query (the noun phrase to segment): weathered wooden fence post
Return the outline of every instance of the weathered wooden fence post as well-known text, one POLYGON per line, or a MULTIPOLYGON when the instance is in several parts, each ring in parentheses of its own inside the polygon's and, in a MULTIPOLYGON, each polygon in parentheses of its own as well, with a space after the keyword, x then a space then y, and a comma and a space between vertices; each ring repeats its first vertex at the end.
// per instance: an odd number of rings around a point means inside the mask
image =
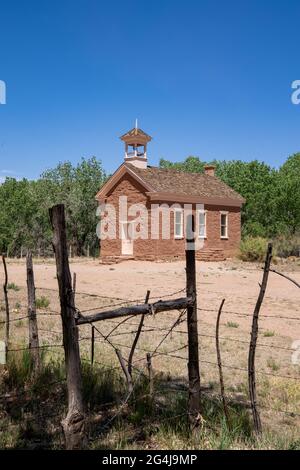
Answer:
POLYGON ((128 393, 131 394, 133 390, 133 384, 131 375, 130 375, 124 359, 120 350, 118 349, 115 350, 120 364, 123 372, 125 376, 128 390, 128 393))
POLYGON ((50 218, 53 230, 53 246, 56 258, 57 276, 59 288, 60 301, 63 332, 63 340, 65 356, 68 396, 68 413, 62 424, 66 440, 66 448, 70 450, 73 449, 79 449, 85 446, 85 420, 82 396, 82 382, 81 367, 78 337, 78 328, 75 321, 75 311, 74 298, 71 281, 71 277, 68 259, 65 219, 64 205, 56 205, 50 209, 50 218))
POLYGON ((95 328, 92 324, 91 339, 91 365, 95 364, 94 363, 94 359, 95 343, 95 328))
MULTIPOLYGON (((135 350, 137 344, 143 327, 145 316, 146 315, 142 315, 136 334, 130 352, 128 362, 128 371, 130 375, 131 377, 132 375, 132 365, 133 357, 135 350)), ((146 296, 145 299, 145 304, 148 304, 150 295, 150 290, 147 290, 146 296)))
POLYGON ((258 334, 258 319, 261 306, 264 298, 268 280, 270 270, 270 266, 272 258, 272 245, 270 242, 268 245, 266 257, 264 267, 264 272, 259 294, 256 305, 254 310, 252 323, 251 338, 249 350, 248 361, 248 375, 249 395, 251 403, 252 412, 254 424, 254 427, 256 434, 261 434, 262 430, 261 422, 259 412, 257 407, 256 388, 255 365, 255 360, 256 346, 258 334))
POLYGON ((8 349, 9 345, 10 327, 10 313, 8 297, 8 291, 7 287, 8 283, 8 275, 6 263, 5 255, 2 255, 2 259, 4 270, 4 281, 3 286, 5 305, 6 316, 5 331, 5 352, 6 360, 7 362, 8 349))
POLYGON ((33 363, 33 371, 35 376, 39 372, 40 368, 40 357, 39 344, 38 329, 36 311, 36 300, 35 291, 34 276, 32 258, 32 254, 29 250, 26 257, 27 281, 28 307, 28 313, 29 335, 29 348, 31 356, 33 363))
POLYGON ((75 302, 76 288, 76 274, 74 271, 73 276, 73 280, 72 287, 74 299, 74 303, 75 302))
POLYGON ((216 328, 216 343, 217 359, 219 371, 220 388, 225 418, 228 429, 230 429, 230 422, 228 409, 226 400, 225 395, 225 391, 222 366, 221 354, 219 338, 219 334, 220 320, 223 307, 224 303, 225 303, 225 299, 223 299, 220 305, 217 317, 216 328))
POLYGON ((148 373, 149 383, 149 394, 152 399, 153 396, 154 389, 153 376, 153 371, 151 358, 151 354, 149 353, 148 352, 146 356, 148 373))
POLYGON ((196 427, 199 421, 200 416, 201 402, 200 382, 199 361, 198 329, 197 320, 197 298, 196 275, 195 242, 195 236, 194 231, 195 223, 193 214, 187 217, 186 232, 186 291, 187 297, 192 297, 194 300, 192 305, 187 307, 188 348, 188 364, 189 386, 189 400, 188 404, 189 420, 192 428, 196 427))

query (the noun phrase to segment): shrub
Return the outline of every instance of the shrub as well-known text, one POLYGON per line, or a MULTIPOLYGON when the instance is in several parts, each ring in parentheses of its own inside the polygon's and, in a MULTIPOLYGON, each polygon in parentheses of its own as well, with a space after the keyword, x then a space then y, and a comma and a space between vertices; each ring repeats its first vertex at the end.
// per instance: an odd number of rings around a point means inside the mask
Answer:
POLYGON ((226 324, 227 327, 234 328, 239 328, 239 324, 235 322, 230 321, 229 320, 226 324))
POLYGON ((274 371, 278 371, 280 369, 280 365, 277 363, 276 362, 274 358, 270 357, 267 361, 267 366, 274 371))
POLYGON ((241 241, 240 248, 240 258, 244 261, 263 261, 266 255, 267 245, 268 241, 266 239, 259 237, 253 238, 255 237, 248 237, 241 241))
POLYGON ((271 337, 275 336, 275 332, 274 331, 270 331, 268 330, 264 332, 263 336, 266 337, 271 337))
POLYGON ((17 291, 18 291, 21 289, 13 282, 9 283, 8 282, 7 289, 17 291))
POLYGON ((39 298, 36 298, 36 307, 37 309, 46 308, 49 306, 50 302, 50 301, 47 297, 43 296, 39 298))
POLYGON ((298 234, 299 235, 287 236, 281 236, 274 240, 274 249, 276 253, 277 256, 284 258, 291 256, 299 257, 300 255, 300 235, 298 234))

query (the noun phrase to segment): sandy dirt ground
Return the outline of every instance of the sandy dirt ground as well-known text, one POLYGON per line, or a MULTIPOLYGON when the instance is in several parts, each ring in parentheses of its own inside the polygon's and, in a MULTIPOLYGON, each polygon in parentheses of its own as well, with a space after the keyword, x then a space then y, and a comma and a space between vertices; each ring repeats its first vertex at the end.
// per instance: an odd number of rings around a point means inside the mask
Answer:
MULTIPOLYGON (((247 381, 247 359, 253 310, 257 299, 262 273, 262 264, 243 263, 237 260, 229 260, 221 263, 197 263, 198 309, 198 324, 202 383, 218 389, 218 370, 216 366, 215 327, 217 312, 222 298, 226 299, 221 324, 221 345, 226 391, 244 394, 247 381)), ((300 413, 300 366, 292 363, 292 356, 298 353, 293 350, 295 340, 300 340, 300 291, 296 286, 272 272, 261 312, 257 357, 258 385, 261 404, 300 413)), ((98 260, 72 260, 71 271, 77 275, 76 305, 83 315, 107 309, 123 300, 142 303, 148 288, 153 299, 181 297, 184 293, 177 293, 185 288, 185 262, 160 263, 128 261, 115 265, 101 265, 98 260)), ((44 296, 51 302, 47 308, 40 308, 38 315, 41 344, 58 344, 57 349, 51 348, 53 354, 63 353, 59 346, 62 342, 57 289, 56 270, 54 262, 35 261, 35 277, 38 297, 44 296)), ((158 350, 153 359, 154 371, 162 371, 179 380, 187 377, 187 347, 186 322, 184 318, 158 350)), ((170 312, 147 317, 135 356, 135 368, 145 367, 145 356, 147 351, 153 351, 180 313, 170 312)), ((18 319, 26 315, 26 282, 24 262, 8 260, 9 282, 13 282, 20 290, 8 290, 13 318, 18 319)), ((102 338, 113 330, 118 321, 97 322, 95 360, 104 365, 118 364, 113 347, 102 338)), ((133 317, 110 334, 110 340, 127 358, 139 320, 133 317)), ((17 348, 27 342, 27 320, 17 320, 12 323, 11 348, 17 348)), ((81 353, 84 360, 89 360, 91 325, 80 326, 81 353)), ((298 261, 276 265, 276 269, 289 275, 300 283, 300 267, 298 261)), ((3 298, 0 297, 1 319, 4 319, 3 298)), ((0 270, 0 281, 2 285, 4 275, 0 270)), ((0 335, 4 336, 3 324, 0 335)))

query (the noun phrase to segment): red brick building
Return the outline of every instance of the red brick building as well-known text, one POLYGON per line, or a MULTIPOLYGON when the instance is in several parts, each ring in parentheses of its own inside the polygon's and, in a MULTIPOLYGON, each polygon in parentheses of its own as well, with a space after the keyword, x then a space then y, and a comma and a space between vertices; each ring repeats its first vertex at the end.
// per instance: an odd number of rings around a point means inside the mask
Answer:
POLYGON ((125 160, 95 196, 102 208, 101 246, 100 255, 103 261, 115 261, 126 258, 151 260, 181 258, 185 253, 186 213, 193 213, 195 217, 195 225, 196 239, 199 243, 197 258, 203 260, 222 260, 238 252, 241 235, 241 206, 245 201, 240 195, 216 177, 213 166, 206 166, 204 174, 180 172, 172 169, 164 169, 148 166, 147 157, 147 145, 152 138, 137 127, 120 137, 125 144, 125 160), (124 200, 127 204, 124 210, 124 200))

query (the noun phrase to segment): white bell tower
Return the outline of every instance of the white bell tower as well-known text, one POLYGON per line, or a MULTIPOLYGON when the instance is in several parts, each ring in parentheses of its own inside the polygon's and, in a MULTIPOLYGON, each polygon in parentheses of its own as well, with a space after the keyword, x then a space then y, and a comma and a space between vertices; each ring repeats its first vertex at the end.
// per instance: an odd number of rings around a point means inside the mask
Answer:
POLYGON ((139 168, 147 169, 147 145, 153 138, 147 134, 139 128, 138 127, 137 119, 135 127, 119 138, 125 143, 125 162, 131 163, 139 168))

